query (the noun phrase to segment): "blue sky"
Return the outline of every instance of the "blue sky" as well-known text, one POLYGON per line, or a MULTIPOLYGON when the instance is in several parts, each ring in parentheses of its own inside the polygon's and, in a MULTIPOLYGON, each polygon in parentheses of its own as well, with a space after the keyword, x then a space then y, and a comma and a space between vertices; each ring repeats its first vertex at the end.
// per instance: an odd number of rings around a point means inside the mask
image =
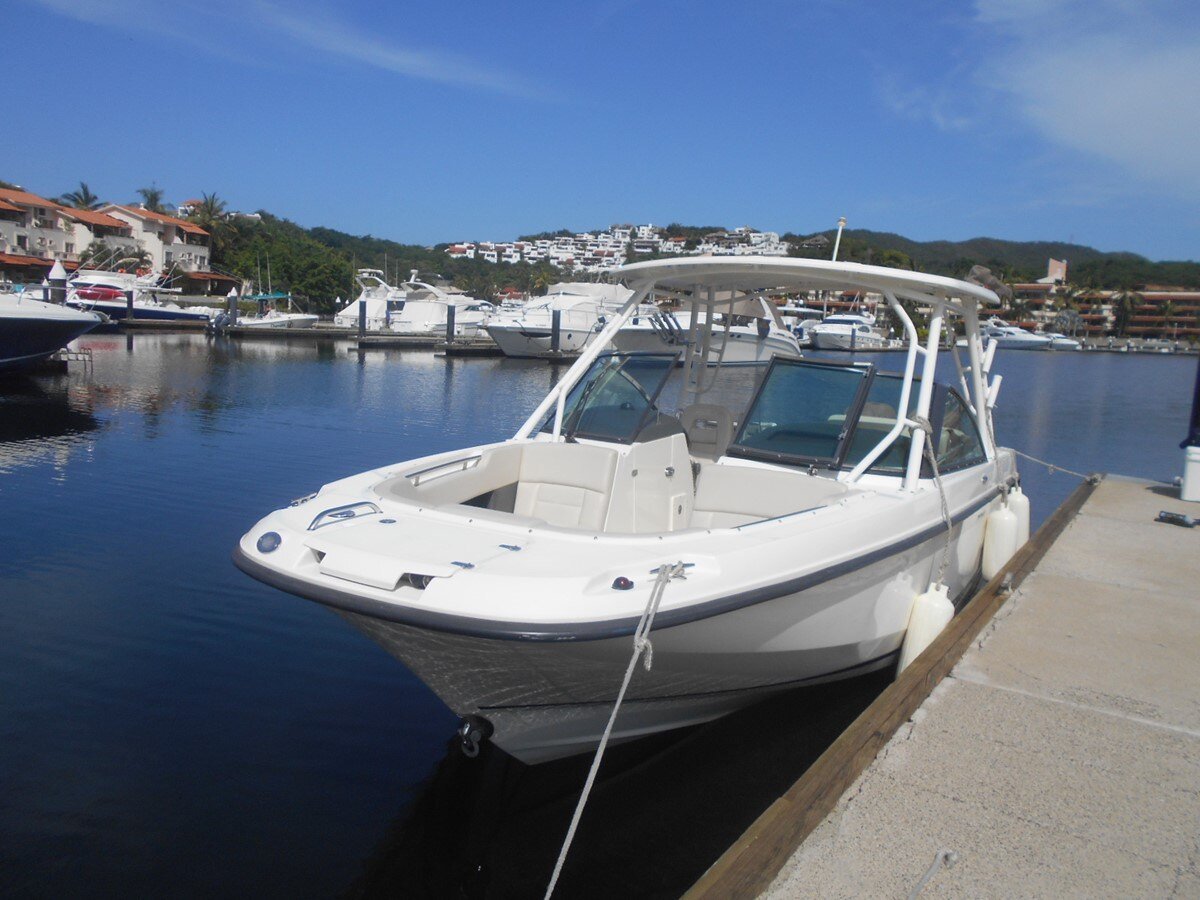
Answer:
POLYGON ((3 17, 6 47, 19 49, 20 66, 8 66, 7 140, 0 142, 0 177, 52 196, 85 181, 104 198, 125 202, 153 181, 175 202, 215 190, 232 208, 268 210, 299 222, 424 244, 461 239, 506 239, 542 229, 596 227, 619 221, 753 226, 805 232, 831 227, 840 214, 854 227, 898 232, 917 239, 993 236, 1018 240, 1061 239, 1163 259, 1200 259, 1200 5, 1191 0, 989 0, 853 3, 836 0, 729 2, 391 3, 246 0, 9 0, 3 17))

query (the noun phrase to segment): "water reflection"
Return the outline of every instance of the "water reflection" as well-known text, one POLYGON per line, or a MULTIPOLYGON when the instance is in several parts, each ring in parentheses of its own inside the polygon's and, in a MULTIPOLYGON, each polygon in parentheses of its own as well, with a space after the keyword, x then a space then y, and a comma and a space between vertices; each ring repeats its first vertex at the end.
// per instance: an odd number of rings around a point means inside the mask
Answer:
MULTIPOLYGON (((791 691, 711 724, 609 748, 555 893, 565 897, 680 896, 769 804, 784 792, 891 679, 884 672, 838 684, 791 691)), ((528 768, 492 747, 472 761, 452 747, 435 772, 381 840, 346 893, 350 897, 541 897, 548 881, 591 760, 589 755, 528 768)))
POLYGON ((88 435, 101 427, 101 423, 92 412, 93 406, 87 394, 70 390, 63 379, 45 380, 10 378, 0 380, 0 474, 22 467, 50 461, 58 470, 66 465, 72 452, 84 444, 88 435))

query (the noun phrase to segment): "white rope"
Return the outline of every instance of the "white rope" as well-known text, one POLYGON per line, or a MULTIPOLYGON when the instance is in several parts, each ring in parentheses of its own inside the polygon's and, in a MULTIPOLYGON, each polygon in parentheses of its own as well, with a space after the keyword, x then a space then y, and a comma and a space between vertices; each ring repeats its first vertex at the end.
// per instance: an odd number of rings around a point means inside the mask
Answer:
POLYGON ((928 868, 917 884, 908 896, 908 900, 916 900, 929 881, 943 866, 948 869, 954 866, 958 860, 958 855, 954 850, 939 849, 932 864, 928 868))
POLYGON ((1013 448, 1009 448, 1016 455, 1038 464, 1046 467, 1051 475, 1058 471, 1073 475, 1085 481, 1094 482, 1098 480, 1097 476, 1084 474, 1037 458, 1013 448))
POLYGON ((937 577, 933 584, 938 585, 942 584, 948 564, 952 543, 952 519, 945 490, 943 485, 932 445, 933 428, 928 419, 920 416, 915 416, 912 420, 919 431, 923 433, 922 441, 925 455, 930 463, 935 484, 940 495, 941 514, 947 530, 946 535, 946 541, 938 571, 937 577))
POLYGON ((597 749, 545 894, 546 900, 552 895, 566 859, 582 814, 590 793, 622 702, 633 676, 638 659, 645 653, 643 663, 648 672, 652 666, 653 649, 649 635, 667 583, 674 578, 685 578, 683 561, 660 566, 646 606, 634 633, 633 652, 611 713, 597 749))

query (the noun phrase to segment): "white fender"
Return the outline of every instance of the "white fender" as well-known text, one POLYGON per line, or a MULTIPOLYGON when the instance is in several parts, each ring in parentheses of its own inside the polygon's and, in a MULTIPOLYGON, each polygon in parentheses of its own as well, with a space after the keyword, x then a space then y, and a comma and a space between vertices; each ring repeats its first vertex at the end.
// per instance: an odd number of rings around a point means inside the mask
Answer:
POLYGON ((1015 515, 1017 519, 1016 549, 1020 549, 1028 542, 1030 535, 1030 501, 1018 485, 1008 495, 1008 507, 1015 515))
POLYGON ((902 672, 941 632, 954 616, 954 607, 948 596, 948 590, 944 585, 936 584, 915 598, 910 614, 908 624, 899 659, 898 672, 902 672))
POLYGON ((1011 558, 1017 549, 1018 526, 1017 517, 1006 503, 1000 508, 990 513, 986 521, 983 549, 982 570, 984 580, 991 580, 1011 558))

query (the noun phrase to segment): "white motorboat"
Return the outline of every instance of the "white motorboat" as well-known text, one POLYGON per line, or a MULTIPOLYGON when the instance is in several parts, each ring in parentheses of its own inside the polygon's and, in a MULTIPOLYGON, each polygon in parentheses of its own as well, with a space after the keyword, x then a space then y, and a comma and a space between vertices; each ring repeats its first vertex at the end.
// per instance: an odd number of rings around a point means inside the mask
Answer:
POLYGON ((261 315, 239 317, 236 323, 238 327, 271 329, 286 328, 311 328, 318 322, 319 316, 312 314, 289 312, 273 309, 268 309, 261 315))
MULTIPOLYGON (((517 358, 554 358, 577 354, 587 347, 602 329, 606 316, 619 311, 631 292, 620 286, 595 283, 557 283, 551 286, 546 296, 532 299, 514 314, 500 316, 488 322, 486 328, 488 334, 506 356, 517 358)), ((644 311, 648 314, 653 310, 647 306, 644 311)))
POLYGON ((700 340, 700 332, 708 331, 710 348, 707 366, 767 364, 774 356, 800 358, 801 352, 798 340, 780 319, 773 304, 760 296, 743 299, 731 312, 714 315, 711 329, 705 329, 709 311, 701 309, 699 317, 694 321, 689 311, 659 313, 635 317, 618 331, 612 342, 614 349, 624 352, 661 352, 683 348, 700 340))
POLYGON ((365 305, 366 309, 366 330, 371 331, 378 331, 390 326, 393 315, 398 314, 403 307, 406 296, 406 290, 388 285, 382 270, 370 269, 359 269, 354 277, 361 290, 358 297, 336 313, 334 319, 334 324, 339 327, 358 328, 360 323, 360 308, 365 305))
POLYGON ((829 316, 809 328, 814 347, 821 350, 856 351, 867 351, 887 349, 891 344, 890 339, 877 328, 875 316, 865 313, 843 313, 829 316))
POLYGON ((1058 332, 1047 332, 1043 334, 1050 339, 1049 349, 1054 350, 1061 350, 1076 351, 1082 349, 1082 343, 1078 340, 1058 332))
POLYGON ((938 582, 956 603, 967 597, 980 576, 985 524, 1017 480, 1014 454, 995 445, 991 409, 997 390, 978 334, 978 307, 999 303, 994 293, 976 284, 904 270, 798 258, 691 257, 629 264, 616 271, 634 293, 510 439, 380 466, 333 482, 264 517, 242 537, 233 555, 237 565, 256 579, 331 608, 402 661, 464 720, 464 750, 482 733, 517 759, 533 763, 593 749, 603 731, 634 648, 633 636, 659 596, 652 630, 653 668, 637 668, 614 725, 614 741, 711 720, 776 692, 894 667, 918 596, 938 582), (894 374, 870 364, 776 358, 763 370, 706 366, 710 337, 672 352, 627 355, 606 349, 654 290, 680 295, 693 315, 712 302, 709 287, 733 304, 766 290, 852 289, 881 292, 907 337, 894 374), (934 380, 943 323, 960 318, 970 339, 965 366, 953 346, 955 383, 934 380), (900 300, 931 309, 928 338, 921 340, 900 300), (665 567, 687 577, 658 582, 665 567))
MULTIPOLYGON (((1002 349, 1042 350, 1051 349, 1052 338, 1046 335, 1033 333, 997 317, 991 317, 981 329, 985 347, 992 344, 1002 349)), ((966 346, 966 338, 957 340, 957 346, 962 347, 966 346)))
POLYGON ((456 289, 439 287, 417 280, 417 272, 413 269, 410 279, 401 285, 405 297, 399 311, 389 313, 390 321, 383 330, 395 335, 414 336, 442 335, 446 332, 450 315, 454 316, 454 336, 472 337, 488 322, 494 308, 490 303, 476 299, 456 289))
POLYGON ((99 312, 113 319, 123 319, 129 316, 130 308, 128 293, 133 292, 132 317, 136 319, 162 321, 209 321, 212 315, 209 308, 185 308, 165 299, 160 295, 179 294, 179 290, 161 285, 150 275, 140 276, 135 273, 118 272, 89 269, 79 269, 68 283, 66 305, 81 310, 99 312))
POLYGON ((78 310, 61 304, 34 299, 23 292, 0 292, 0 373, 15 373, 31 368, 64 347, 71 341, 101 324, 106 319, 103 315, 95 312, 78 310))
POLYGON ((811 329, 824 318, 824 314, 819 310, 807 306, 802 303, 789 303, 778 308, 779 315, 785 326, 795 335, 798 345, 802 348, 814 346, 811 329))

